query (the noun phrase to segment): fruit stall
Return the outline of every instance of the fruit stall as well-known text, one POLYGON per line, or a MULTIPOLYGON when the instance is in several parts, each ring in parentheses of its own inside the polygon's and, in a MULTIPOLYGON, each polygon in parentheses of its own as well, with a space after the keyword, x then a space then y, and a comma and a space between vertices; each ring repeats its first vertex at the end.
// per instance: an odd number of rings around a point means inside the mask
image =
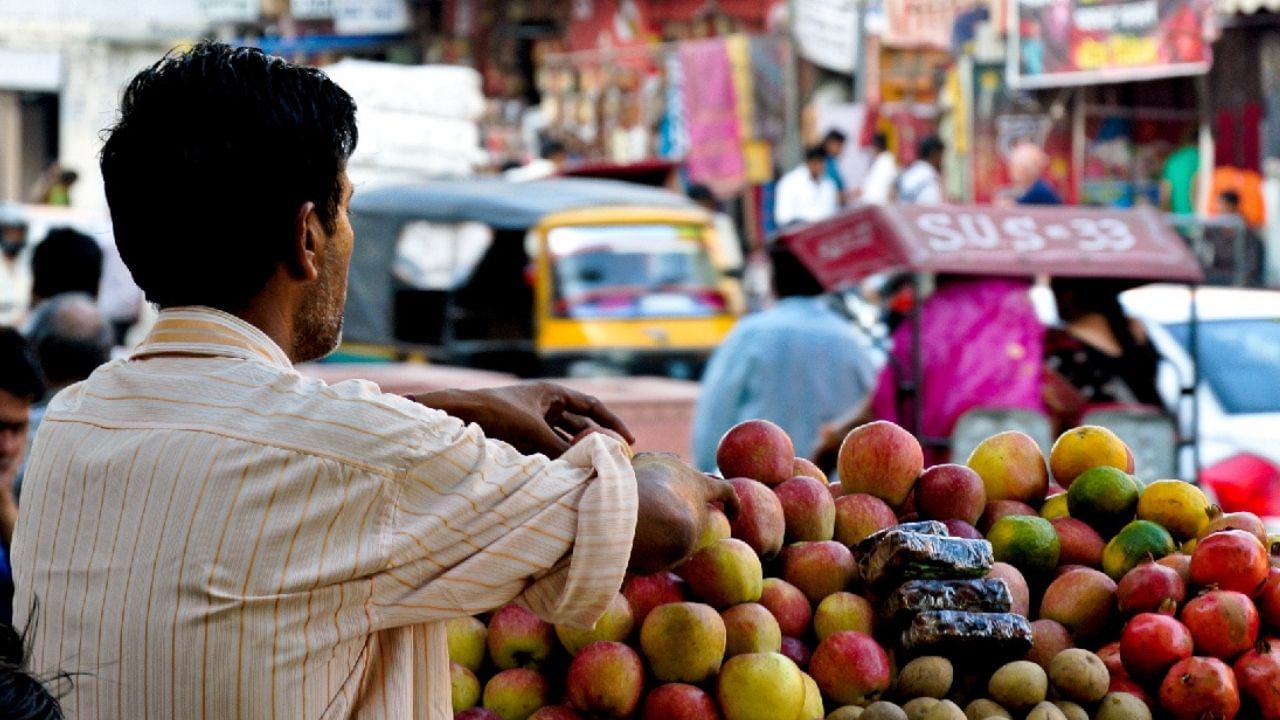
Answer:
POLYGON ((730 429, 718 445, 717 464, 736 489, 741 508, 733 519, 712 508, 693 555, 669 572, 629 576, 593 629, 552 626, 514 603, 486 616, 456 619, 446 625, 457 720, 578 720, 616 718, 647 720, 1143 720, 1280 719, 1280 538, 1268 536, 1260 519, 1247 513, 1221 513, 1195 485, 1178 480, 1141 481, 1134 474, 1133 453, 1117 435, 1098 425, 1063 432, 1045 453, 1031 437, 1009 430, 982 440, 964 462, 925 467, 922 445, 909 431, 882 420, 853 429, 839 448, 837 482, 796 453, 785 432, 765 420, 750 420, 730 429))
MULTIPOLYGON (((1018 278, 1054 277, 1109 278, 1133 286, 1151 282, 1200 283, 1203 279, 1202 267, 1180 235, 1158 213, 1148 210, 1097 209, 1066 206, 1022 206, 1009 208, 970 206, 858 206, 830 219, 782 232, 777 241, 787 243, 825 286, 835 290, 879 272, 906 272, 913 278, 915 298, 924 298, 922 278, 926 274, 1018 278)), ((926 446, 945 447, 949 439, 929 436, 920 415, 925 393, 945 391, 927 386, 922 373, 921 348, 922 303, 915 302, 910 317, 910 361, 894 369, 898 379, 898 396, 903 405, 902 424, 915 433, 926 446)), ((1182 398, 1188 412, 1181 442, 1191 448, 1192 474, 1199 476, 1197 441, 1198 407, 1195 389, 1199 380, 1193 361, 1191 377, 1185 378, 1182 398)), ((1188 344, 1190 357, 1197 357, 1195 303, 1193 286, 1188 344)))

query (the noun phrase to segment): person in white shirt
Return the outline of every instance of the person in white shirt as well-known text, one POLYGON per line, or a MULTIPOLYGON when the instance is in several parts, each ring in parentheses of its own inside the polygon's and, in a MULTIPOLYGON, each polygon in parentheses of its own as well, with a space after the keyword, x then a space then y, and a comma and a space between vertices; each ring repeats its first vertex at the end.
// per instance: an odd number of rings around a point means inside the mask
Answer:
POLYGON ((835 184, 826 171, 827 154, 821 145, 807 149, 804 163, 784 175, 777 183, 774 214, 776 225, 780 228, 799 222, 812 222, 828 218, 839 210, 839 192, 835 184))
POLYGON ((887 136, 883 133, 876 133, 873 140, 874 158, 856 196, 857 201, 870 204, 884 204, 890 202, 899 170, 895 156, 888 148, 887 136))
POLYGON ((27 242, 27 225, 17 204, 0 204, 0 326, 19 326, 24 318, 30 299, 32 280, 30 269, 30 249, 27 242))
POLYGON ((941 140, 935 136, 931 135, 923 139, 919 145, 917 158, 898 178, 895 189, 897 201, 906 204, 941 204, 945 202, 940 173, 945 146, 941 140))

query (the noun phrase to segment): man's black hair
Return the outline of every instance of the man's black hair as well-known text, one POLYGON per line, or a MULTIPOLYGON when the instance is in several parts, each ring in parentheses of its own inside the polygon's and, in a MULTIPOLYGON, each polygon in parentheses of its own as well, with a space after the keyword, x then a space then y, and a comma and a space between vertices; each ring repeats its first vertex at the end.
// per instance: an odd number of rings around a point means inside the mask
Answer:
POLYGON ((819 144, 807 148, 805 154, 805 160, 809 161, 821 159, 825 160, 828 156, 823 146, 819 144))
POLYGON ((548 159, 555 155, 559 155, 567 153, 567 149, 563 142, 555 139, 549 139, 543 142, 541 149, 541 157, 548 159))
POLYGON ((40 299, 47 299, 66 292, 78 292, 97 297, 103 268, 103 253, 97 242, 87 235, 69 228, 56 228, 49 231, 44 240, 35 247, 32 257, 32 295, 40 299))
POLYGON ((33 618, 25 633, 20 632, 10 624, 0 621, 0 720, 60 720, 65 717, 58 698, 72 687, 78 673, 56 672, 44 677, 39 677, 30 672, 27 667, 30 651, 28 636, 34 634, 36 612, 40 609, 38 602, 33 601, 29 617, 33 618))
POLYGON ((706 202, 711 203, 715 203, 716 199, 709 187, 704 184, 696 183, 689 186, 687 192, 688 197, 693 201, 701 203, 706 202))
POLYGON ((821 143, 825 145, 831 142, 838 142, 843 143, 847 141, 847 137, 846 134, 839 130, 834 128, 827 131, 821 143))
POLYGON ((261 290, 288 252, 300 206, 312 201, 325 228, 332 231, 344 192, 340 177, 358 140, 353 98, 318 69, 295 65, 252 48, 235 48, 217 42, 202 42, 182 52, 172 52, 136 76, 125 89, 117 123, 109 131, 101 156, 101 167, 120 255, 149 299, 163 307, 198 303, 232 311, 241 308, 261 290))
POLYGON ((801 296, 805 297, 821 295, 826 291, 811 271, 802 263, 785 243, 776 242, 767 249, 772 268, 772 283, 775 294, 780 298, 801 296))
POLYGON ((877 151, 884 151, 888 149, 889 144, 887 135, 882 132, 875 132, 872 143, 877 151))
POLYGON ((0 389, 20 399, 35 402, 41 399, 45 392, 44 379, 35 354, 25 338, 15 329, 8 327, 0 327, 0 389))
POLYGON ((928 135, 920 143, 918 147, 918 156, 922 161, 941 153, 945 150, 945 144, 935 135, 928 135))

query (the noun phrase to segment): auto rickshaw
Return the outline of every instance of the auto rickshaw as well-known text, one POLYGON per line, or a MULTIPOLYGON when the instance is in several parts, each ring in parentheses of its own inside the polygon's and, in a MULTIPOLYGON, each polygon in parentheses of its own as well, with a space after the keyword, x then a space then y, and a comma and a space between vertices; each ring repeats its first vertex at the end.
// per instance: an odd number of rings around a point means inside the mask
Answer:
POLYGON ((713 219, 705 211, 671 191, 600 179, 556 178, 524 183, 483 179, 382 187, 356 192, 351 205, 356 244, 351 266, 342 355, 402 359, 420 354, 432 361, 515 373, 520 375, 649 374, 694 378, 734 322, 743 302, 736 282, 716 271, 713 219))
MULTIPOLYGON (((871 274, 893 270, 910 273, 916 299, 924 296, 922 275, 995 276, 1030 278, 1045 276, 1115 278, 1139 284, 1156 281, 1192 284, 1189 356, 1197 357, 1194 285, 1203 282, 1204 274, 1194 254, 1165 218, 1148 209, 1124 210, 1058 206, 1024 206, 1005 208, 981 206, 861 205, 824 221, 785 230, 776 241, 787 243, 826 287, 836 290, 871 274)), ((948 438, 929 435, 922 420, 923 399, 945 396, 949 388, 932 386, 923 378, 921 348, 930 339, 922 337, 922 302, 916 301, 907 322, 911 325, 909 355, 905 360, 891 360, 904 425, 927 447, 948 450, 962 460, 978 439, 1012 425, 1034 437, 1046 452, 1053 438, 1044 413, 997 407, 977 407, 961 416, 948 438)), ((1192 361, 1191 376, 1183 379, 1181 398, 1173 418, 1141 408, 1118 409, 1107 418, 1122 437, 1160 436, 1161 441, 1130 442, 1135 452, 1153 456, 1138 458, 1141 468, 1172 466, 1180 449, 1189 457, 1188 480, 1199 476, 1197 365, 1192 361)))

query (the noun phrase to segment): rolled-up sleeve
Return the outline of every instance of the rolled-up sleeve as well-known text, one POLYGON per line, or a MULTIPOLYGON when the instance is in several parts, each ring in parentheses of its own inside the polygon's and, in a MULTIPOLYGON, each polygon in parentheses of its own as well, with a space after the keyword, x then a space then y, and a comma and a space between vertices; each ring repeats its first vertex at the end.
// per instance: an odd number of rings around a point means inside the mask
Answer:
POLYGON ((637 513, 635 477, 625 449, 619 442, 600 435, 588 436, 554 462, 540 455, 524 456, 506 444, 486 439, 478 426, 466 426, 442 414, 429 424, 422 452, 409 464, 393 500, 383 539, 387 552, 387 570, 374 579, 378 625, 385 627, 425 622, 488 611, 516 599, 550 622, 584 626, 595 624, 619 589, 629 560, 637 513))

